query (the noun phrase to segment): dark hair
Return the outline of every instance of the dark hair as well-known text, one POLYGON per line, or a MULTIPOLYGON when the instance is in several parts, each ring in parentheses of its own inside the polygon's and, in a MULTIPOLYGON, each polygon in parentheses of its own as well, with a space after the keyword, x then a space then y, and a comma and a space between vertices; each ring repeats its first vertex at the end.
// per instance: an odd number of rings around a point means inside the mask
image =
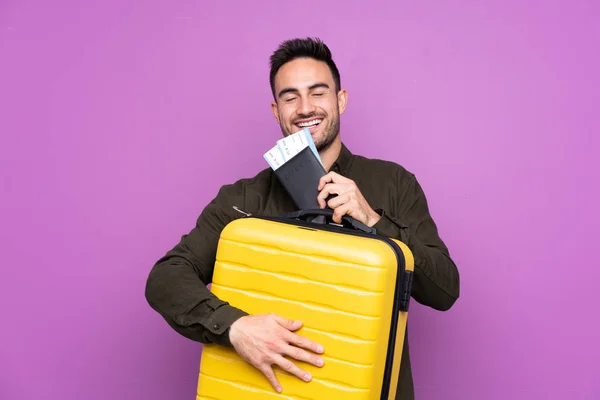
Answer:
POLYGON ((305 57, 324 62, 328 65, 333 77, 337 93, 341 88, 341 81, 339 72, 333 60, 330 49, 319 38, 306 38, 304 39, 292 39, 282 42, 276 51, 270 56, 270 83, 273 96, 275 96, 275 89, 274 84, 275 76, 280 68, 285 64, 295 59, 305 57))

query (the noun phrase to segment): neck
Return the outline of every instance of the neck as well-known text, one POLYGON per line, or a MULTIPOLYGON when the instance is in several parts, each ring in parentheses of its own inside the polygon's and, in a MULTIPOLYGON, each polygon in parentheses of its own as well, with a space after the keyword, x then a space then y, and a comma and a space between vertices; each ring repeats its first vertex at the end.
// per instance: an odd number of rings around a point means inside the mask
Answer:
POLYGON ((333 164, 339 156, 341 151, 342 145, 341 141, 338 134, 338 137, 325 149, 319 152, 319 155, 322 161, 326 171, 328 172, 333 164))

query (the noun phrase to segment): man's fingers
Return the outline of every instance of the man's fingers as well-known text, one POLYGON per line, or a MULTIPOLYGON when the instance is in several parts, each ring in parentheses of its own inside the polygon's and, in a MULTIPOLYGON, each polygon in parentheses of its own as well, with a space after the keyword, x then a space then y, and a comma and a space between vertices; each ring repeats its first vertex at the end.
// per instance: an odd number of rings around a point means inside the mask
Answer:
POLYGON ((323 346, 303 336, 291 333, 284 338, 284 339, 288 341, 291 345, 308 350, 319 354, 324 352, 323 346))
POLYGON ((325 208, 326 204, 326 198, 331 194, 326 186, 319 194, 317 197, 317 200, 321 208, 325 208))
POLYGON ((276 392, 282 392, 282 387, 272 366, 276 366, 305 381, 309 381, 313 378, 295 364, 295 360, 320 367, 324 364, 323 360, 313 353, 323 353, 323 348, 309 339, 294 333, 304 325, 301 321, 285 318, 274 313, 260 315, 241 317, 236 324, 232 324, 232 333, 236 334, 231 336, 232 343, 239 355, 263 374, 276 392))
POLYGON ((334 209, 346 203, 350 200, 350 194, 348 193, 344 193, 344 194, 333 197, 332 199, 327 202, 327 204, 330 208, 334 209))
POLYGON ((290 331, 294 331, 298 330, 302 326, 302 322, 288 319, 275 314, 273 314, 273 317, 278 324, 290 331))
POLYGON ((332 218, 333 221, 339 224, 341 224, 342 220, 342 217, 347 214, 351 215, 350 203, 346 203, 336 208, 335 209, 332 218))
POLYGON ((352 180, 332 171, 320 178, 318 188, 319 191, 322 190, 323 186, 328 183, 330 182, 337 183, 347 183, 352 182, 352 180))
POLYGON ((320 178, 318 186, 318 189, 320 192, 326 183, 333 182, 334 178, 334 175, 338 175, 334 172, 330 172, 320 178))
POLYGON ((273 361, 277 365, 282 369, 287 372, 307 382, 312 379, 312 375, 305 371, 300 368, 291 361, 281 356, 275 356, 273 361))
POLYGON ((339 195, 344 192, 343 187, 342 185, 334 183, 328 183, 322 188, 318 196, 317 195, 317 199, 321 207, 324 207, 326 203, 325 204, 325 199, 331 194, 335 194, 339 195))
POLYGON ((284 354, 294 358, 294 359, 308 363, 321 368, 324 364, 324 360, 320 357, 314 355, 298 347, 286 346, 284 354))
POLYGON ((263 364, 259 369, 264 375, 267 379, 276 392, 282 392, 282 388, 270 364, 263 364))

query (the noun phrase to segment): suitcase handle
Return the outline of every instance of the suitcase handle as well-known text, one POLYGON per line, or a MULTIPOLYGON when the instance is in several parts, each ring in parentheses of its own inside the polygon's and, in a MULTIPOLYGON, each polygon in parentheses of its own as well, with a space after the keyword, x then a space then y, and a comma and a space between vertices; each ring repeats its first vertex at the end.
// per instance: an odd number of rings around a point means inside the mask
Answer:
MULTIPOLYGON (((323 209, 305 209, 291 212, 283 214, 283 218, 294 218, 304 220, 306 221, 309 217, 323 216, 329 219, 333 216, 335 210, 328 208, 323 209)), ((344 215, 342 218, 342 225, 347 228, 354 228, 370 234, 376 234, 376 229, 368 226, 348 215, 344 215)))

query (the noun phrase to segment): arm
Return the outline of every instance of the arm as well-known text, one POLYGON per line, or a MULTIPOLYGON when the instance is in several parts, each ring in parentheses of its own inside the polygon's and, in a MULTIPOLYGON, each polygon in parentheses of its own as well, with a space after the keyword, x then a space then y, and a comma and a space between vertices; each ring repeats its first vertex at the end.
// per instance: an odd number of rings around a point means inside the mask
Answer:
POLYGON ((322 353, 323 349, 316 343, 293 332, 302 326, 302 321, 293 321, 274 314, 251 315, 221 300, 209 291, 206 285, 212 281, 213 271, 220 234, 225 225, 235 218, 233 205, 245 208, 244 198, 237 184, 223 187, 216 198, 204 209, 191 232, 183 237, 179 243, 155 264, 148 278, 145 292, 148 303, 162 316, 175 331, 190 339, 204 343, 215 343, 232 348, 243 358, 262 372, 276 390, 281 392, 281 386, 272 368, 273 364, 307 382, 313 378, 284 355, 321 367, 324 363, 321 358, 308 352, 322 353))
POLYGON ((321 208, 327 205, 334 209, 333 221, 339 223, 343 214, 348 214, 366 225, 375 227, 378 234, 399 240, 406 244, 413 253, 415 261, 415 272, 413 278, 412 297, 421 304, 443 311, 450 309, 459 296, 459 274, 456 266, 450 257, 448 250, 439 237, 435 223, 430 215, 425 195, 413 174, 408 174, 404 180, 397 177, 392 189, 396 192, 389 194, 391 198, 397 198, 395 206, 385 209, 379 208, 375 211, 362 194, 355 182, 334 172, 330 172, 320 179, 318 201, 321 208), (331 193, 337 195, 325 203, 331 193))
POLYGON ((458 269, 450 256, 447 248, 439 236, 436 225, 430 214, 425 194, 413 174, 406 179, 407 183, 399 187, 399 198, 397 206, 391 210, 376 210, 381 217, 374 226, 379 234, 400 240, 408 246, 413 253, 415 261, 415 273, 413 279, 412 297, 421 304, 443 311, 450 309, 458 298, 460 289, 458 269))
POLYGON ((247 313, 217 298, 206 286, 211 282, 217 247, 221 229, 234 218, 232 206, 238 202, 239 207, 243 207, 243 197, 240 189, 233 185, 222 187, 215 199, 207 205, 197 220, 196 224, 189 234, 183 236, 179 243, 153 266, 146 283, 145 295, 150 306, 160 314, 175 331, 192 340, 204 343, 214 343, 232 347, 229 337, 229 328, 232 323, 247 313))

